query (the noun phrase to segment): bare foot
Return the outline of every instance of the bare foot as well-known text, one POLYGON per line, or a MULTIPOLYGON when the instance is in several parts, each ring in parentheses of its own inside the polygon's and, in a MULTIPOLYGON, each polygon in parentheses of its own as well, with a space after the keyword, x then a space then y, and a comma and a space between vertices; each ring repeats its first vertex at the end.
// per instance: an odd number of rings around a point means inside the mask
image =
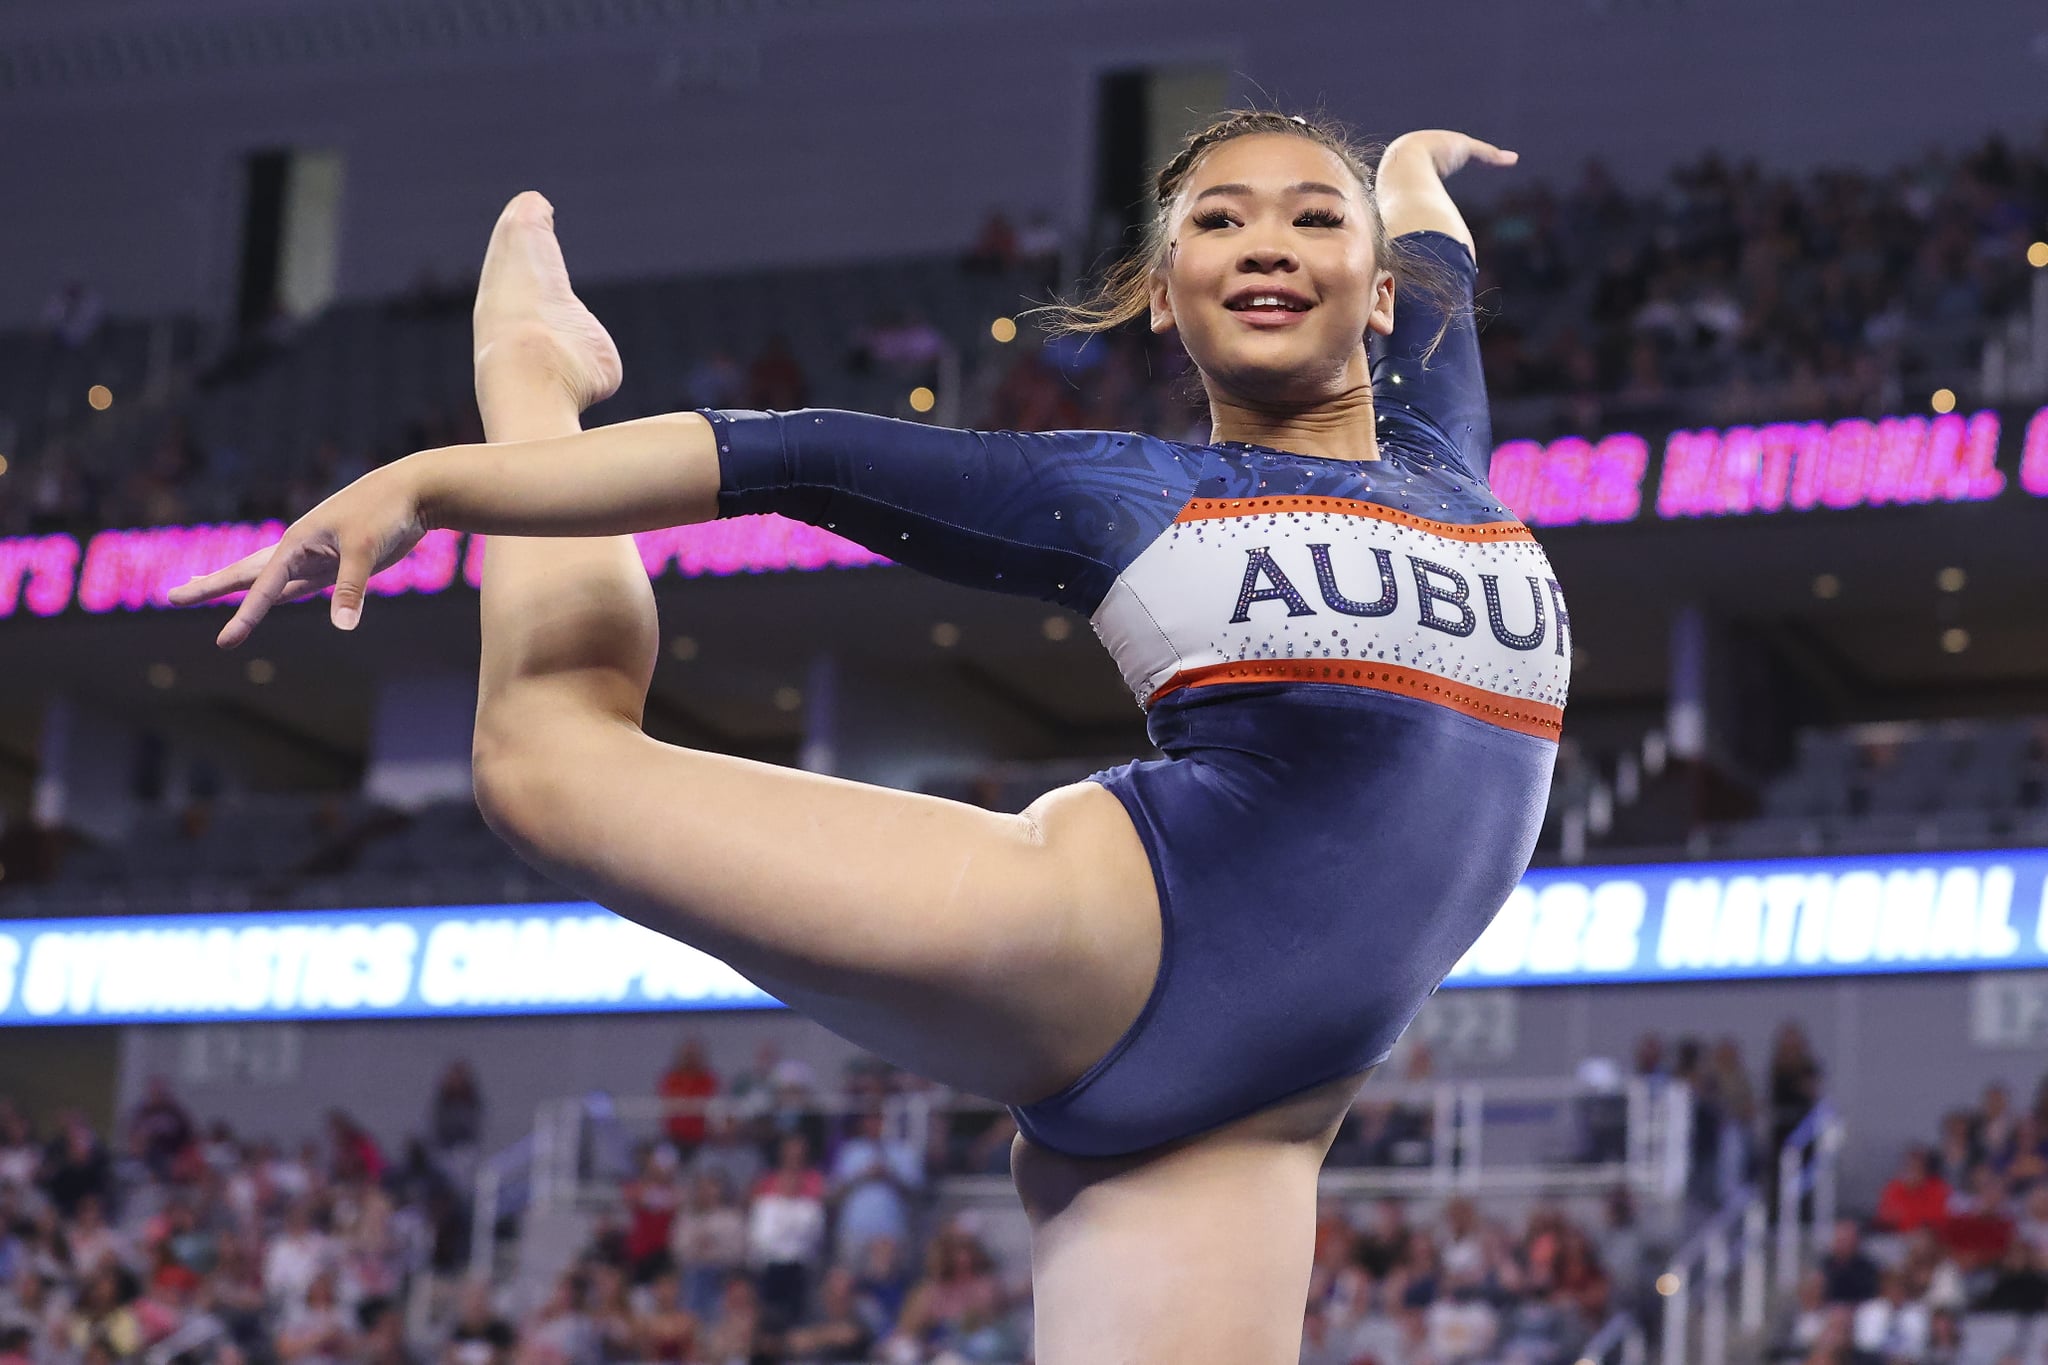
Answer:
POLYGON ((510 201, 496 222, 481 272, 473 318, 473 357, 480 370, 488 355, 514 355, 547 368, 569 389, 581 410, 615 393, 622 379, 622 364, 616 347, 605 328, 574 294, 553 225, 553 208, 539 192, 525 190, 510 201))

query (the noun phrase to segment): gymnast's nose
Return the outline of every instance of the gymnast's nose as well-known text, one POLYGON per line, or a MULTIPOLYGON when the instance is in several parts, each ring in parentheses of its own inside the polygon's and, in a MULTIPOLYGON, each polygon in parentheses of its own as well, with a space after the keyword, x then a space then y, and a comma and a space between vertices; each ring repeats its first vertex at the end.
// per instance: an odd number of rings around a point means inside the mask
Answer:
POLYGON ((1299 268, 1298 258, 1290 248, 1280 243, 1248 245, 1240 259, 1239 268, 1243 273, 1258 274, 1291 273, 1299 268))

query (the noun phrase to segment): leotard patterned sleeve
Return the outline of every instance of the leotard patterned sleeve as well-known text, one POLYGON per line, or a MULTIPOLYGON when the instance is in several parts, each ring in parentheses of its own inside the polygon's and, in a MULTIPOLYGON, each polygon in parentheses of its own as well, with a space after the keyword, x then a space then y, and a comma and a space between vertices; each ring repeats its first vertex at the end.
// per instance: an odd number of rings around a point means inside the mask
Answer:
POLYGON ((955 583, 1050 601, 1091 614, 1136 552, 1169 525, 1192 493, 1201 461, 1199 450, 1132 433, 1074 431, 1038 433, 958 430, 851 412, 812 409, 785 413, 704 410, 717 438, 721 474, 719 516, 771 512, 825 528, 906 566, 955 583))
POLYGON ((1440 232, 1424 231, 1401 236, 1400 245, 1436 266, 1449 295, 1440 299, 1416 290, 1397 294, 1394 327, 1389 337, 1372 337, 1371 368, 1376 408, 1390 429, 1403 430, 1439 449, 1474 478, 1486 480, 1493 443, 1472 303, 1478 272, 1472 253, 1458 240, 1440 232))

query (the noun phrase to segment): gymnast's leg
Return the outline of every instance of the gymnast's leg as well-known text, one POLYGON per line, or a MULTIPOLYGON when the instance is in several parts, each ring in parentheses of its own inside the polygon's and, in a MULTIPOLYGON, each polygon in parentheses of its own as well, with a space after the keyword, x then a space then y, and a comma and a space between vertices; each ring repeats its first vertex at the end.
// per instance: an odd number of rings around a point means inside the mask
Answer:
MULTIPOLYGON (((1091 783, 1052 793, 1023 817, 660 744, 639 725, 658 645, 658 625, 649 581, 628 538, 493 539, 486 552, 482 600, 482 663, 473 760, 478 800, 492 826, 533 863, 611 909, 716 955, 788 1004, 865 1047, 942 1082, 1013 1104, 1044 1098, 1077 1077, 1125 1032, 1150 994, 1160 958, 1161 921, 1149 861, 1117 799, 1091 783)), ((616 387, 619 366, 608 337, 572 294, 545 200, 527 193, 512 201, 496 227, 481 277, 475 319, 477 397, 490 441, 531 440, 573 432, 581 409, 616 387)))

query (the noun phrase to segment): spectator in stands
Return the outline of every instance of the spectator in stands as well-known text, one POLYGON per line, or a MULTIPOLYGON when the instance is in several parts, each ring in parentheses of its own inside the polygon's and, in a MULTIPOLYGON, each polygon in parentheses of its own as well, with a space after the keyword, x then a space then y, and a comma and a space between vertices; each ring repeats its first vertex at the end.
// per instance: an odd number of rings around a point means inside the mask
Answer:
POLYGON ((733 1274, 725 1283, 717 1312, 703 1336, 702 1354, 706 1360, 724 1365, 739 1361, 749 1365, 758 1358, 764 1337, 763 1310, 753 1282, 746 1274, 733 1274))
POLYGON ((693 1176, 687 1205, 679 1211, 671 1226, 670 1255, 682 1278, 685 1305, 700 1318, 709 1318, 716 1310, 726 1279, 745 1268, 747 1253, 746 1216, 733 1197, 731 1185, 721 1173, 706 1171, 693 1176))
POLYGON ((1859 1304, 1855 1310, 1852 1327, 1852 1340, 1859 1351, 1886 1361, 1918 1362, 1926 1352, 1929 1336, 1929 1309, 1911 1299, 1904 1277, 1894 1269, 1881 1273, 1878 1296, 1859 1304))
POLYGON ((692 1037, 682 1042, 670 1066, 660 1079, 658 1091, 669 1107, 665 1121, 665 1129, 679 1156, 687 1159, 705 1138, 707 1129, 703 1105, 719 1093, 719 1078, 706 1061, 701 1039, 692 1037))
POLYGON ((924 1178, 922 1155, 914 1143, 901 1136, 886 1136, 883 1112, 871 1107, 855 1116, 853 1131, 841 1140, 833 1160, 830 1187, 835 1229, 836 1259, 844 1265, 859 1261, 869 1241, 882 1236, 905 1242, 910 1234, 910 1200, 922 1189, 924 1178))
POLYGON ((386 1169, 386 1158, 373 1136, 342 1109, 336 1108, 328 1112, 328 1127, 331 1156, 328 1178, 338 1181, 362 1179, 374 1182, 382 1179, 386 1169))
POLYGON ((0 1189, 27 1187, 35 1178, 42 1161, 42 1153, 35 1142, 32 1128, 27 1119, 10 1101, 0 1100, 0 1189))
POLYGON ((1945 1309, 1936 1309, 1930 1313, 1927 1346, 1921 1357, 1923 1365, 1959 1365, 1963 1358, 1962 1324, 1958 1313, 1945 1309))
POLYGON ((677 1160, 673 1149, 662 1143, 648 1143, 644 1149, 638 1175, 624 1186, 622 1194, 628 1221, 625 1242, 626 1265, 635 1284, 644 1284, 669 1267, 672 1226, 686 1196, 677 1175, 677 1160))
POLYGON ((1971 1131, 1972 1145, 1981 1158, 2002 1171, 2010 1164, 2016 1154, 2018 1131, 2018 1117, 2012 1110, 2009 1092, 2003 1084, 1995 1083, 1985 1087, 1979 1108, 1972 1117, 1971 1131))
POLYGON ((83 1276, 84 1288, 66 1323, 64 1339, 72 1351, 84 1353, 94 1341, 103 1341, 117 1359, 134 1357, 145 1343, 140 1322, 129 1305, 130 1295, 125 1286, 123 1273, 115 1265, 106 1265, 83 1276))
POLYGON ((863 1321, 875 1337, 883 1338, 893 1331, 914 1284, 904 1253, 904 1244, 882 1237, 869 1242, 862 1260, 856 1269, 853 1291, 863 1321))
POLYGON ((65 1231, 73 1268, 81 1275, 91 1275, 109 1266, 122 1269, 131 1268, 135 1253, 127 1238, 106 1222, 101 1201, 97 1196, 85 1196, 80 1202, 65 1231))
POLYGON ((743 1128, 740 1114, 731 1106, 716 1112, 708 1119, 706 1135, 691 1158, 689 1168, 693 1176, 716 1175, 729 1189, 737 1191, 752 1190, 766 1167, 759 1147, 743 1128))
POLYGON ((187 1112, 172 1094, 167 1081, 162 1076, 152 1076, 147 1080, 145 1096, 132 1113, 129 1124, 131 1139, 137 1146, 139 1155, 159 1179, 169 1179, 172 1161, 196 1138, 196 1130, 187 1112))
POLYGON ((46 1194, 60 1216, 66 1218, 75 1215, 81 1202, 88 1198, 97 1199, 103 1208, 113 1192, 113 1169, 111 1159, 83 1115, 73 1111, 64 1115, 46 1156, 42 1183, 46 1194))
POLYGON ((1950 1191, 1948 1185, 1935 1173, 1933 1155, 1926 1147, 1917 1145, 1908 1150, 1897 1173, 1882 1187, 1874 1220, 1879 1228, 1908 1233, 1922 1228, 1939 1226, 1948 1214, 1950 1191))
POLYGON ((1876 1296, 1880 1287, 1878 1265, 1862 1250, 1860 1229, 1854 1219, 1838 1219, 1832 1231, 1829 1249, 1819 1265, 1824 1279, 1826 1300, 1831 1304, 1857 1304, 1876 1296))
POLYGON ((2048 1274, 2044 1274, 2042 1261, 2027 1243, 2015 1239, 1999 1262, 1989 1285, 1972 1306, 1978 1312, 2037 1314, 2048 1312, 2048 1274))
POLYGON ((855 1292, 855 1281, 852 1271, 844 1266, 836 1266, 826 1272, 819 1286, 818 1305, 809 1320, 785 1334, 780 1345, 786 1359, 809 1362, 863 1362, 869 1360, 875 1334, 862 1316, 855 1292))
POLYGON ((629 1287, 625 1276, 616 1265, 597 1264, 590 1267, 587 1298, 589 1322, 596 1337, 600 1358, 607 1361, 638 1360, 636 1318, 629 1296, 629 1287))
POLYGON ((1487 1301, 1480 1276, 1475 1273, 1448 1276, 1442 1293, 1424 1310, 1429 1350, 1435 1359, 1448 1365, 1485 1358, 1492 1352, 1500 1332, 1500 1317, 1493 1305, 1487 1301))
POLYGON ((433 1150, 444 1155, 475 1152, 482 1142, 484 1102, 473 1066, 467 1059, 457 1059, 444 1071, 432 1098, 428 1119, 428 1135, 433 1150))
POLYGON ((772 337, 748 368, 747 407, 757 409, 786 410, 804 408, 808 389, 807 379, 786 337, 779 333, 772 337))
MULTIPOLYGON (((908 1296, 893 1334, 896 1339, 926 1349, 949 1348, 972 1360, 1014 1359, 1005 1316, 1010 1301, 985 1249, 978 1240, 954 1226, 941 1229, 927 1249, 924 1274, 908 1296)), ((892 1347, 885 1341, 884 1353, 892 1347)))
POLYGON ((672 1270, 658 1277, 648 1292, 646 1309, 636 1319, 632 1359, 649 1362, 687 1362, 696 1359, 696 1348, 703 1329, 699 1317, 684 1304, 682 1280, 672 1270))
POLYGON ((282 1229, 269 1240, 263 1257, 262 1280, 265 1292, 272 1305, 282 1310, 289 1310, 304 1301, 314 1281, 327 1272, 336 1259, 336 1251, 329 1237, 315 1225, 310 1205, 304 1201, 295 1201, 288 1208, 282 1229))
POLYGON ((1911 1296, 1933 1309, 1962 1309, 1966 1304, 1967 1294, 1961 1272, 1955 1260, 1945 1254, 1934 1228, 1924 1228, 1908 1236, 1905 1252, 1899 1263, 1911 1296))
POLYGON ((1980 1158, 1974 1142, 1969 1111, 1953 1109, 1942 1117, 1936 1160, 1938 1173, 1952 1189, 1966 1188, 1972 1170, 1980 1158))
POLYGON ((1720 1129, 1714 1145, 1718 1164, 1717 1204, 1732 1198, 1755 1179, 1763 1156, 1757 1149, 1758 1105, 1737 1042, 1725 1037, 1713 1046, 1706 1061, 1706 1089, 1719 1116, 1720 1129))
POLYGON ((799 1134, 788 1134, 781 1140, 776 1168, 761 1180, 753 1193, 748 1226, 749 1260, 760 1276, 760 1302, 764 1323, 777 1330, 797 1321, 804 1311, 809 1281, 823 1253, 826 1223, 824 1175, 811 1163, 809 1142, 799 1134))
POLYGON ((349 1317, 338 1299, 335 1278, 330 1271, 316 1276, 308 1287, 303 1301, 285 1310, 276 1343, 279 1359, 290 1365, 319 1365, 347 1360, 355 1353, 357 1342, 349 1317))
POLYGON ((488 1281, 473 1280, 463 1286, 457 1315, 441 1355, 441 1365, 509 1365, 516 1335, 511 1324, 495 1312, 488 1281))
POLYGON ((1375 1279, 1383 1279, 1405 1260, 1413 1234, 1407 1223, 1405 1205, 1395 1198, 1383 1198, 1376 1204, 1373 1225, 1356 1241, 1355 1258, 1375 1279))
POLYGON ((1819 1269, 1812 1269, 1801 1273, 1794 1301, 1788 1308, 1785 1321, 1773 1335, 1769 1357, 1777 1361, 1803 1360, 1821 1339, 1833 1310, 1827 1299, 1825 1276, 1819 1269))
POLYGON ((560 1277, 546 1300, 528 1319, 519 1333, 514 1359, 515 1365, 597 1365, 599 1358, 599 1335, 584 1305, 589 1287, 581 1275, 573 1271, 560 1277))
POLYGON ((827 1133, 825 1122, 816 1097, 816 1076, 808 1064, 795 1059, 782 1059, 775 1064, 767 1111, 762 1119, 763 1155, 771 1164, 780 1159, 786 1137, 802 1136, 809 1152, 820 1153, 825 1149, 827 1133))

